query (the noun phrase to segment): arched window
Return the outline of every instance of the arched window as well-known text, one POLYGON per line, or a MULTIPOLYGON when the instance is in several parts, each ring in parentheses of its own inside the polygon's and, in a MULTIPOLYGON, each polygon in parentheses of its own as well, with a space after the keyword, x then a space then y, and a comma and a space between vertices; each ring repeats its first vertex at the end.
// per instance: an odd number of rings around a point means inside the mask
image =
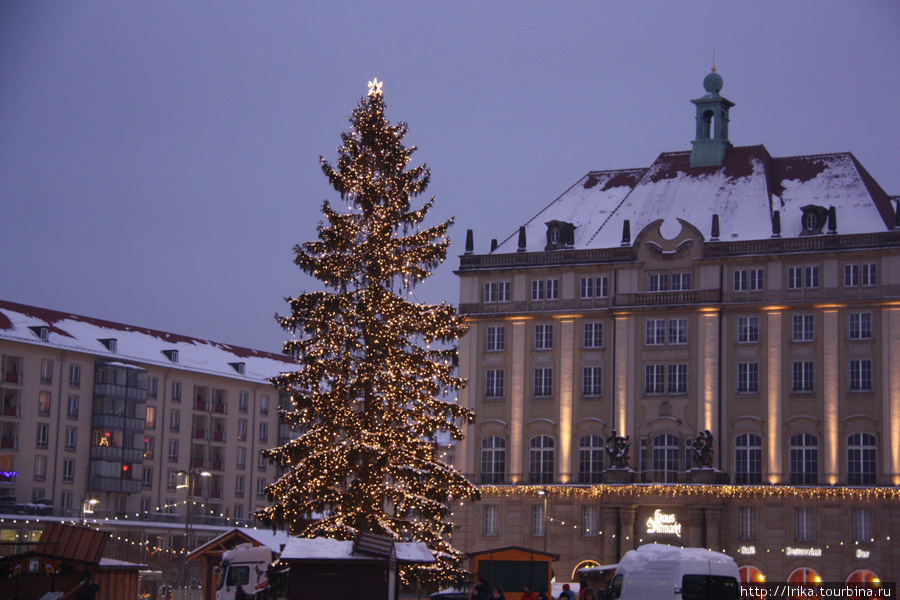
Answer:
POLYGON ((735 437, 734 456, 734 476, 735 484, 742 485, 753 485, 762 483, 762 439, 759 435, 751 434, 742 434, 735 437))
POLYGON ((548 436, 537 436, 532 438, 529 443, 529 482, 535 484, 548 484, 553 482, 554 468, 554 439, 548 436))
POLYGON ((762 572, 752 566, 747 565, 739 568, 740 581, 744 584, 759 585, 765 584, 766 579, 762 572))
POLYGON ((866 433, 856 433, 847 437, 847 463, 848 485, 874 485, 876 481, 876 440, 874 436, 866 433))
POLYGON ((866 569, 860 569, 851 573, 846 580, 846 583, 858 584, 859 585, 854 587, 867 587, 861 584, 878 584, 881 580, 875 573, 866 569))
POLYGON ((481 482, 485 484, 499 484, 504 482, 505 474, 506 446, 506 439, 496 436, 483 438, 481 445, 481 482))
POLYGON ((788 576, 788 583, 805 583, 816 584, 822 581, 821 577, 815 570, 808 568, 797 568, 788 576))
POLYGON ((817 437, 810 434, 797 434, 790 437, 789 461, 790 465, 790 484, 795 485, 816 485, 818 481, 818 456, 817 437))
POLYGON ((603 463, 604 441, 600 436, 593 435, 590 435, 579 438, 578 445, 578 483, 583 484, 592 484, 601 482, 603 463))
POLYGON ((679 447, 679 438, 671 434, 660 434, 652 438, 652 467, 651 480, 662 482, 677 482, 679 447))

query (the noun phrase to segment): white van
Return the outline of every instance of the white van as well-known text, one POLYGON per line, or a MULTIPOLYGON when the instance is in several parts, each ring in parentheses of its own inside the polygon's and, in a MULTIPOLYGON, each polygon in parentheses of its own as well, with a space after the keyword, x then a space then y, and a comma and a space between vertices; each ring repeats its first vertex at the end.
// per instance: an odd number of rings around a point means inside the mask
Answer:
POLYGON ((648 544, 626 553, 620 561, 610 586, 610 599, 633 600, 727 600, 740 598, 739 570, 733 559, 725 554, 699 548, 681 548, 658 544, 648 544))

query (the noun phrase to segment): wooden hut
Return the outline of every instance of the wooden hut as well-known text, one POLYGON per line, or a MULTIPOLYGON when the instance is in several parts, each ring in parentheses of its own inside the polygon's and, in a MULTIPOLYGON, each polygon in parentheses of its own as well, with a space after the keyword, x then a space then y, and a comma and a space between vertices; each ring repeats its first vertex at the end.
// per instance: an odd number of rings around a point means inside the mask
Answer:
POLYGON ((559 559, 559 555, 531 549, 514 546, 507 546, 491 549, 467 553, 466 557, 469 562, 469 570, 475 574, 477 578, 487 582, 491 587, 498 586, 502 587, 507 600, 520 600, 526 584, 536 593, 543 589, 550 593, 553 575, 552 562, 559 559))

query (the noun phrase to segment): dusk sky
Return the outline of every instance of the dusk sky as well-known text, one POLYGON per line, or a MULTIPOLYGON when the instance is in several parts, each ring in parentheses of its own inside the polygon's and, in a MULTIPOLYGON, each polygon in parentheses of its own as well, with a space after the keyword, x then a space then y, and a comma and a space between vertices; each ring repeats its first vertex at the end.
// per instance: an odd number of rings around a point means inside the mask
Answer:
POLYGON ((900 1, 418 2, 176 2, 2 2, 0 16, 0 299, 276 352, 287 337, 272 316, 288 310, 283 298, 321 288, 293 265, 292 245, 314 239, 323 199, 341 204, 319 169, 319 155, 333 162, 351 113, 373 77, 382 80, 388 119, 410 124, 406 144, 419 146, 412 164, 428 163, 433 175, 428 194, 437 200, 427 225, 455 216, 449 260, 416 292, 422 302, 458 301, 457 268, 467 229, 474 229, 476 252, 488 252, 491 237, 503 239, 590 170, 648 167, 661 152, 689 150, 694 134, 694 99, 704 95, 702 81, 714 62, 725 83, 721 94, 732 101, 730 139, 737 146, 764 144, 774 157, 851 151, 889 195, 900 195, 900 1))

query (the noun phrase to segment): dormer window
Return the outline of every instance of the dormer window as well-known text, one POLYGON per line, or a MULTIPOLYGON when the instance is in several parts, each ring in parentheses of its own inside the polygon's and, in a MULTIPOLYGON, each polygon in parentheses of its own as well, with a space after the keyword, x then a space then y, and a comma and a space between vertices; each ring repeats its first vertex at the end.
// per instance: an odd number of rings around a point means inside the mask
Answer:
POLYGON ((803 212, 802 219, 802 230, 801 235, 811 235, 820 234, 827 222, 829 209, 825 207, 814 205, 808 205, 801 208, 803 212))
POLYGON ((544 250, 554 250, 574 247, 574 231, 576 227, 571 223, 554 220, 546 223, 547 229, 546 237, 548 242, 544 250))
POLYGON ((114 338, 107 338, 105 339, 99 339, 97 340, 106 347, 109 352, 113 353, 117 353, 117 340, 114 338))
POLYGON ((244 375, 245 373, 245 363, 243 362, 236 362, 232 363, 229 363, 232 368, 239 374, 244 375))
POLYGON ((177 364, 179 359, 178 350, 171 349, 169 350, 162 350, 163 354, 173 363, 177 364))
POLYGON ((49 326, 33 326, 29 327, 38 338, 42 341, 47 342, 49 337, 49 326))

